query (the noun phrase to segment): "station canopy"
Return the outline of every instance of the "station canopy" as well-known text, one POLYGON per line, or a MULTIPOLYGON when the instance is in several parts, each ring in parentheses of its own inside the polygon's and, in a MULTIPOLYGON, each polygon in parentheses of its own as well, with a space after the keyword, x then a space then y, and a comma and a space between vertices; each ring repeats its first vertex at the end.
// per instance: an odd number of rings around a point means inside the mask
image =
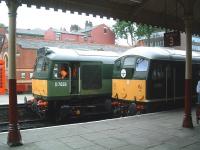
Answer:
MULTIPOLYGON (((60 8, 63 12, 68 11, 72 13, 77 12, 80 14, 85 13, 86 15, 90 15, 110 18, 128 21, 132 21, 138 23, 145 24, 168 29, 173 29, 181 31, 185 31, 184 24, 184 16, 189 14, 184 10, 191 9, 192 10, 189 15, 192 15, 193 22, 192 23, 192 33, 200 35, 200 0, 11 0, 16 1, 22 4, 26 4, 28 7, 35 6, 38 8, 43 7, 47 9, 52 8, 56 11, 60 8)), ((0 0, 0 1, 10 1, 8 0, 0 0)))

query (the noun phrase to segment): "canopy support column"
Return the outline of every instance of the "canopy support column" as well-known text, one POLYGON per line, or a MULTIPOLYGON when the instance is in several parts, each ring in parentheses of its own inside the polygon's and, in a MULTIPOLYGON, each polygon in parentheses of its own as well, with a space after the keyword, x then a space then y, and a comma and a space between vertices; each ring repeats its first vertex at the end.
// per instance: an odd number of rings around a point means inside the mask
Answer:
POLYGON ((7 4, 9 12, 8 14, 9 16, 9 29, 8 48, 8 57, 9 55, 8 64, 8 72, 9 92, 9 126, 8 133, 7 144, 10 146, 17 146, 22 145, 21 136, 19 128, 18 118, 17 105, 16 83, 16 14, 18 6, 18 2, 15 0, 11 0, 7 1, 7 4))
POLYGON ((183 127, 188 128, 193 128, 192 118, 191 113, 191 105, 192 95, 191 91, 192 87, 191 88, 192 82, 192 32, 191 34, 192 26, 192 17, 188 16, 184 18, 185 23, 186 41, 186 56, 185 73, 185 92, 184 105, 184 109, 185 115, 184 113, 183 127))

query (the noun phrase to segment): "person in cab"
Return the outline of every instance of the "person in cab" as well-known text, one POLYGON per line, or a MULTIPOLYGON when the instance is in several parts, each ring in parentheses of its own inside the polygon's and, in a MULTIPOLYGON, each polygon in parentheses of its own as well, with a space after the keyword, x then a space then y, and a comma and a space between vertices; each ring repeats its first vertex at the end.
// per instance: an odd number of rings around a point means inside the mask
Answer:
POLYGON ((60 73, 61 77, 61 79, 66 79, 68 75, 68 73, 65 67, 61 67, 60 73))

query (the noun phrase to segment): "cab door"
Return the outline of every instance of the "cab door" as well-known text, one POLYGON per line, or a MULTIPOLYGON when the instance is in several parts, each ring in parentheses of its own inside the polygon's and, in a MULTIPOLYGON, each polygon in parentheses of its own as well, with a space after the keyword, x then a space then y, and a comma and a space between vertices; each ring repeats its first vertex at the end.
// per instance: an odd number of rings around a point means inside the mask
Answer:
POLYGON ((69 96, 70 94, 71 89, 70 74, 70 67, 68 62, 55 62, 53 65, 52 80, 49 80, 48 83, 48 90, 49 96, 69 96), (65 73, 62 73, 63 69, 65 73))
POLYGON ((165 90, 166 88, 165 93, 165 99, 166 103, 173 103, 175 102, 175 98, 176 92, 175 93, 176 86, 175 81, 176 73, 176 69, 172 66, 174 65, 167 65, 165 69, 165 90))
POLYGON ((69 78, 71 79, 69 79, 71 84, 70 93, 73 94, 80 94, 80 63, 76 62, 72 62, 70 65, 69 72, 70 73, 69 78))

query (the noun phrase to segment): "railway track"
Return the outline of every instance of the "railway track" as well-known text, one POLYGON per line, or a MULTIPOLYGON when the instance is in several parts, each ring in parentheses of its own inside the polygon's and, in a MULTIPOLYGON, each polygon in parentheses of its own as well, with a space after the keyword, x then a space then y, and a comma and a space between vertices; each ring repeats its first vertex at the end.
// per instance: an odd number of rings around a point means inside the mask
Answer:
MULTIPOLYGON (((32 120, 27 120, 19 121, 20 129, 21 130, 29 129, 34 128, 44 127, 48 125, 43 121, 39 119, 34 119, 32 120)), ((9 123, 10 122, 1 122, 0 125, 0 132, 6 132, 8 131, 9 123)))
MULTIPOLYGON (((42 120, 36 115, 32 112, 27 110, 26 105, 24 104, 19 104, 17 105, 18 117, 21 130, 22 129, 28 129, 38 127, 44 127, 44 124, 42 120)), ((0 105, 0 132, 4 132, 8 131, 9 120, 8 116, 8 112, 9 106, 7 105, 0 105)))
MULTIPOLYGON (((39 119, 38 118, 33 112, 27 110, 26 105, 24 104, 18 104, 17 106, 18 116, 19 120, 23 121, 24 120, 30 120, 30 118, 33 119, 31 118, 35 119, 39 119)), ((0 123, 3 122, 8 122, 8 112, 9 106, 7 105, 0 105, 0 123)))
MULTIPOLYGON (((93 114, 93 115, 83 117, 83 116, 79 118, 70 118, 70 120, 68 120, 60 122, 51 122, 39 119, 32 119, 20 121, 18 122, 19 124, 20 130, 30 129, 34 128, 38 128, 52 126, 60 125, 71 124, 79 123, 83 122, 96 121, 104 119, 108 119, 111 118, 109 114, 109 117, 108 114, 100 114, 102 115, 97 114, 93 114)), ((9 123, 10 122, 0 122, 0 133, 2 132, 6 132, 8 131, 9 123)))
MULTIPOLYGON (((36 128, 51 126, 62 125, 68 124, 72 124, 84 122, 95 121, 112 118, 113 116, 108 113, 91 113, 79 116, 80 117, 71 117, 67 119, 64 121, 53 122, 41 119, 40 119, 38 115, 37 115, 29 109, 27 109, 26 105, 22 104, 18 105, 17 104, 18 113, 18 117, 19 121, 18 121, 20 129, 21 130, 36 128)), ((1 105, 0 108, 0 132, 7 132, 8 130, 9 125, 8 116, 8 105, 1 105)))

